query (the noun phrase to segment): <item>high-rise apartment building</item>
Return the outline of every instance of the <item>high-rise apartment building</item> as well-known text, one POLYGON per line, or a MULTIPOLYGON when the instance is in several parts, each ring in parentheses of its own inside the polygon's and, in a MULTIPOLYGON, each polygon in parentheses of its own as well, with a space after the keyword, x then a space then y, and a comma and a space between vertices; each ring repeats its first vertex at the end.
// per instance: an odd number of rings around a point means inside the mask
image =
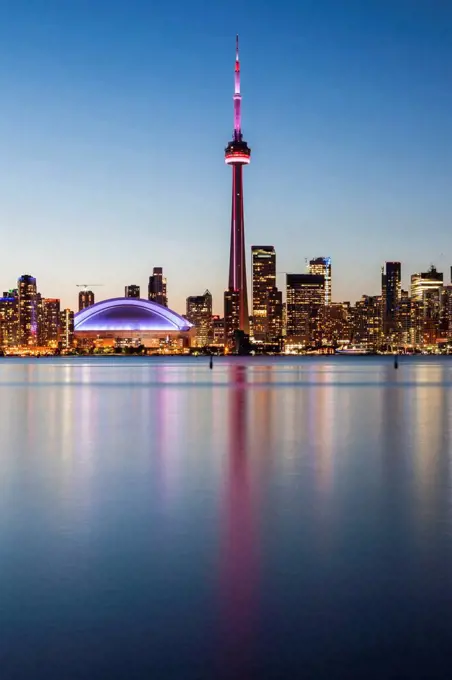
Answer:
POLYGON ((391 336, 396 337, 398 329, 398 311, 401 294, 401 262, 388 262, 385 265, 385 271, 382 271, 382 303, 383 325, 384 332, 387 337, 391 336))
POLYGON ((412 330, 412 334, 415 345, 422 346, 436 343, 436 339, 440 334, 440 323, 443 281, 443 273, 437 271, 436 267, 432 265, 428 271, 414 274, 411 277, 412 330))
POLYGON ((218 315, 214 315, 212 320, 213 322, 213 345, 220 346, 224 346, 224 318, 220 318, 218 315))
POLYGON ((452 285, 447 285, 443 287, 441 294, 440 330, 440 334, 442 338, 448 339, 452 339, 452 285))
POLYGON ((93 290, 83 290, 79 292, 78 300, 79 298, 79 303, 78 307, 79 311, 81 311, 86 308, 95 304, 95 296, 93 290))
POLYGON ((276 287, 276 254, 273 246, 252 246, 251 250, 252 258, 252 290, 253 312, 253 332, 255 340, 264 341, 267 339, 268 329, 268 311, 269 293, 276 287))
POLYGON ((317 325, 317 318, 318 308, 324 304, 325 286, 325 280, 322 275, 306 274, 286 274, 286 302, 287 326, 286 330, 287 342, 292 343, 309 344, 317 325))
POLYGON ((18 344, 18 300, 17 291, 4 292, 0 300, 0 348, 12 347, 18 344))
POLYGON ((332 303, 319 307, 319 322, 317 344, 336 347, 348 342, 350 334, 349 311, 349 303, 332 303))
POLYGON ((439 330, 441 314, 442 288, 432 288, 424 291, 423 297, 424 327, 424 344, 433 345, 439 336, 439 330))
POLYGON ((37 310, 37 345, 41 347, 44 345, 43 338, 44 322, 43 324, 44 316, 43 299, 41 294, 38 291, 36 296, 37 310))
POLYGON ((235 345, 235 335, 236 331, 240 330, 240 296, 239 292, 229 289, 224 292, 224 344, 225 348, 232 349, 235 345))
POLYGON ((363 295, 361 299, 355 303, 355 307, 350 308, 350 317, 351 321, 350 338, 353 344, 366 346, 369 349, 375 349, 382 343, 382 298, 379 296, 373 296, 363 295))
POLYGON ((195 344, 199 347, 204 347, 212 343, 213 337, 212 306, 212 295, 207 289, 204 294, 199 296, 191 296, 186 299, 186 318, 195 326, 196 330, 195 344))
POLYGON ((397 317, 397 342, 402 345, 407 345, 411 344, 411 325, 412 321, 411 312, 411 298, 407 290, 402 290, 399 302, 397 317))
POLYGON ((323 276, 325 281, 324 300, 324 304, 327 305, 331 304, 332 300, 332 282, 331 259, 330 257, 316 257, 318 258, 311 259, 309 263, 309 273, 315 275, 319 275, 323 276))
POLYGON ((40 334, 42 339, 41 344, 47 347, 57 347, 59 340, 60 318, 60 300, 55 298, 44 298, 42 301, 42 321, 41 332, 40 334))
POLYGON ((283 307, 282 292, 275 287, 269 289, 267 297, 267 315, 266 338, 266 342, 274 343, 280 340, 283 334, 283 307))
POLYGON ((383 302, 381 296, 367 296, 368 313, 367 316, 367 347, 376 349, 382 342, 383 329, 382 318, 382 308, 383 302))
POLYGON ((411 327, 410 336, 411 344, 417 347, 424 345, 424 303, 422 299, 421 300, 410 297, 411 317, 411 327))
POLYGON ((167 291, 167 280, 163 275, 163 271, 162 267, 154 267, 152 276, 149 277, 148 294, 148 299, 166 307, 168 306, 167 291))
POLYGON ((132 285, 125 286, 125 297, 128 298, 140 298, 140 287, 139 285, 131 284, 132 285))
POLYGON ((23 275, 18 280, 18 316, 19 344, 23 346, 36 346, 38 341, 38 305, 36 279, 30 275, 23 275))
POLYGON ((65 309, 60 312, 60 341, 62 349, 69 349, 73 347, 74 343, 74 312, 69 309, 65 309))
POLYGON ((437 271, 433 264, 427 272, 413 274, 411 277, 411 296, 413 300, 424 301, 426 291, 433 290, 441 290, 443 286, 443 273, 437 271))

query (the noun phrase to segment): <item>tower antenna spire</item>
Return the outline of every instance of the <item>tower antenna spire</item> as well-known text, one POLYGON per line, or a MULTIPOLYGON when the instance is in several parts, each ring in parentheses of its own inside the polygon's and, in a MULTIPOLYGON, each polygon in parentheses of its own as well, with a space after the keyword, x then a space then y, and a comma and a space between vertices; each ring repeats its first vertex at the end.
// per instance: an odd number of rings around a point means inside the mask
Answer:
POLYGON ((239 141, 242 137, 241 126, 241 102, 240 79, 239 43, 239 37, 237 33, 236 38, 236 49, 235 72, 235 84, 233 100, 234 100, 234 138, 239 141))

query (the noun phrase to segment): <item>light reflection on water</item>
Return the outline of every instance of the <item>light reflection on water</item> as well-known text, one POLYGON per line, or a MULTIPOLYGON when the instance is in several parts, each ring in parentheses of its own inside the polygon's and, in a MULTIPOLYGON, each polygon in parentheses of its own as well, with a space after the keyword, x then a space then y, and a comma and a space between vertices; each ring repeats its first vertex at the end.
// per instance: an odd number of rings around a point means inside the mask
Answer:
POLYGON ((448 658, 451 626, 451 413, 452 363, 446 358, 402 358, 396 372, 389 358, 308 359, 216 359, 210 372, 207 359, 112 359, 2 360, 0 366, 1 426, 0 473, 0 662, 5 678, 163 677, 167 678, 338 677, 441 677, 441 665, 448 658))

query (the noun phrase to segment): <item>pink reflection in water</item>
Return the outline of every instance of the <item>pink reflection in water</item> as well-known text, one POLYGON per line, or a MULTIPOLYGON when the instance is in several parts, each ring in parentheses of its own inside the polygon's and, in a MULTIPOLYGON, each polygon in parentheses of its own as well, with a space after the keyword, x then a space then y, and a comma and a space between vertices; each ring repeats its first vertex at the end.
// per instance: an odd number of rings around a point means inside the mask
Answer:
POLYGON ((225 474, 225 484, 221 514, 220 596, 221 618, 220 626, 221 646, 220 664, 222 677, 240 678, 251 667, 254 656, 254 643, 256 635, 258 587, 258 575, 257 534, 250 475, 248 419, 248 399, 246 366, 230 366, 230 381, 231 385, 228 402, 229 420, 229 445, 227 467, 225 474))

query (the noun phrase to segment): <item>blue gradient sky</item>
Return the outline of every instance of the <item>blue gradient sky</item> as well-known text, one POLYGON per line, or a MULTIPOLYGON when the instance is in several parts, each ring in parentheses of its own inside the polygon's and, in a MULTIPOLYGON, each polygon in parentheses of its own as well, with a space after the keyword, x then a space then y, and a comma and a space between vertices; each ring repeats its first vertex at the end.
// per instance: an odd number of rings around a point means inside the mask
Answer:
POLYGON ((252 149, 252 164, 245 171, 247 251, 252 244, 269 243, 277 247, 278 271, 304 271, 306 257, 329 254, 333 259, 333 299, 353 299, 379 291, 379 267, 385 259, 401 259, 405 283, 409 274, 434 262, 447 273, 452 262, 452 3, 448 0, 298 0, 227 2, 220 0, 108 0, 4 0, 0 5, 0 223, 4 241, 0 253, 1 288, 10 288, 20 273, 33 273, 44 296, 60 296, 64 304, 76 307, 77 283, 102 283, 98 297, 122 296, 124 284, 137 283, 144 287, 153 266, 163 266, 167 275, 170 306, 183 312, 186 296, 212 290, 216 311, 222 311, 222 293, 227 282, 231 176, 223 161, 223 148, 231 136, 234 46, 235 32, 240 32, 241 48, 244 134, 252 149))

